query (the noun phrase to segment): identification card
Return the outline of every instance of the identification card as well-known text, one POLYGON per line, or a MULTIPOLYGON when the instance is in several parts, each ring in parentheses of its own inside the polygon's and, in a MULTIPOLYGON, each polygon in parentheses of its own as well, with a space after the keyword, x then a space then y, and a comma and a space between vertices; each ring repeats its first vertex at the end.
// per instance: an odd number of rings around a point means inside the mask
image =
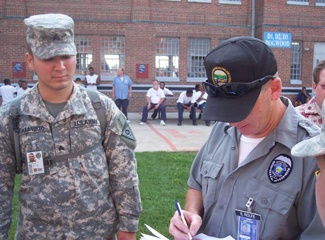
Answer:
POLYGON ((43 174, 44 172, 44 164, 43 160, 42 151, 36 151, 32 152, 27 152, 26 154, 28 170, 29 175, 43 174))
POLYGON ((261 218, 261 215, 254 213, 246 211, 238 210, 236 210, 236 214, 238 219, 238 227, 237 240, 258 240, 259 238, 259 226, 261 218))

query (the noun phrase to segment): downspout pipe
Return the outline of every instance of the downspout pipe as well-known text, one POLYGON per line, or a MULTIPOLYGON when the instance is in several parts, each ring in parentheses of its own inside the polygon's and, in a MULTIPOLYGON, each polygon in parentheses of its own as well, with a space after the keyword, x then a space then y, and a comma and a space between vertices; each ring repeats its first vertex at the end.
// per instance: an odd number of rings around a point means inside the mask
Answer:
POLYGON ((255 37, 255 0, 252 0, 251 3, 251 10, 252 8, 251 13, 251 33, 252 37, 255 37))

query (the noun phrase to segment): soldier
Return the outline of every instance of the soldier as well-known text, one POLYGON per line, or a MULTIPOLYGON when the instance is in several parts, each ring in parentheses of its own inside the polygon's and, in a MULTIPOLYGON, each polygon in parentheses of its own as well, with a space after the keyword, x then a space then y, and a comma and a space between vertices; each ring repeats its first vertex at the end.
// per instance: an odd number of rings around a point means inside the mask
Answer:
MULTIPOLYGON (((38 74, 38 83, 26 94, 22 96, 20 104, 19 126, 20 148, 22 159, 22 172, 19 196, 20 204, 20 216, 16 235, 16 239, 117 239, 136 240, 139 216, 142 209, 139 191, 134 152, 136 141, 123 113, 119 111, 113 101, 103 94, 96 92, 104 109, 106 125, 102 135, 101 121, 86 90, 79 87, 72 81, 76 66, 76 48, 74 42, 74 23, 71 17, 60 14, 33 15, 23 21, 27 26, 27 40, 28 52, 26 58, 29 68, 38 74), (35 162, 30 164, 27 160, 30 153, 35 154, 35 162)), ((11 204, 13 195, 16 164, 12 141, 8 141, 10 127, 10 103, 0 108, 0 239, 8 239, 8 233, 11 222, 11 204)))

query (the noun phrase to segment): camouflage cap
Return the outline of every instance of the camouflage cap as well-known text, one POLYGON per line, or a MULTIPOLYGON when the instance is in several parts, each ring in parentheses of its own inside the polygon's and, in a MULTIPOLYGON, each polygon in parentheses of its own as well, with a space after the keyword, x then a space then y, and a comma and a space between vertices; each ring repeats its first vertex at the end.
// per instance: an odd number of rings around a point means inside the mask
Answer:
POLYGON ((39 15, 33 15, 23 21, 27 26, 27 43, 31 50, 33 54, 37 57, 41 59, 47 59, 51 58, 55 56, 64 55, 76 55, 76 47, 74 41, 74 22, 72 18, 66 15, 60 14, 43 14, 39 15))
POLYGON ((320 134, 309 139, 303 141, 297 144, 292 148, 291 153, 293 156, 302 157, 313 157, 325 154, 325 100, 322 105, 322 115, 323 123, 322 127, 321 132, 320 134))

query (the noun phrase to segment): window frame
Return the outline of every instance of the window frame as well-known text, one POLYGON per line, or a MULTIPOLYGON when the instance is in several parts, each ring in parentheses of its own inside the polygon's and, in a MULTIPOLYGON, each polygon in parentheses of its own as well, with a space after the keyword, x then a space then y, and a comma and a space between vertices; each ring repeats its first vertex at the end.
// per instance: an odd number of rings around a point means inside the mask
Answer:
POLYGON ((187 82, 201 82, 207 79, 206 71, 204 65, 204 59, 211 49, 211 40, 208 38, 188 38, 187 43, 188 41, 187 48, 187 79, 186 77, 187 82), (196 69, 202 67, 202 70, 197 72, 193 72, 192 69, 196 69), (203 59, 195 60, 194 61, 193 57, 201 58, 203 59))
POLYGON ((155 78, 159 81, 172 81, 176 82, 180 81, 179 74, 180 52, 180 39, 175 37, 157 37, 156 45, 155 64, 155 78), (162 66, 165 65, 165 67, 162 66))
POLYGON ((100 79, 104 81, 112 81, 116 75, 117 71, 119 67, 125 67, 126 49, 126 37, 124 36, 101 36, 100 41, 100 79), (107 69, 106 67, 107 64, 107 69))

